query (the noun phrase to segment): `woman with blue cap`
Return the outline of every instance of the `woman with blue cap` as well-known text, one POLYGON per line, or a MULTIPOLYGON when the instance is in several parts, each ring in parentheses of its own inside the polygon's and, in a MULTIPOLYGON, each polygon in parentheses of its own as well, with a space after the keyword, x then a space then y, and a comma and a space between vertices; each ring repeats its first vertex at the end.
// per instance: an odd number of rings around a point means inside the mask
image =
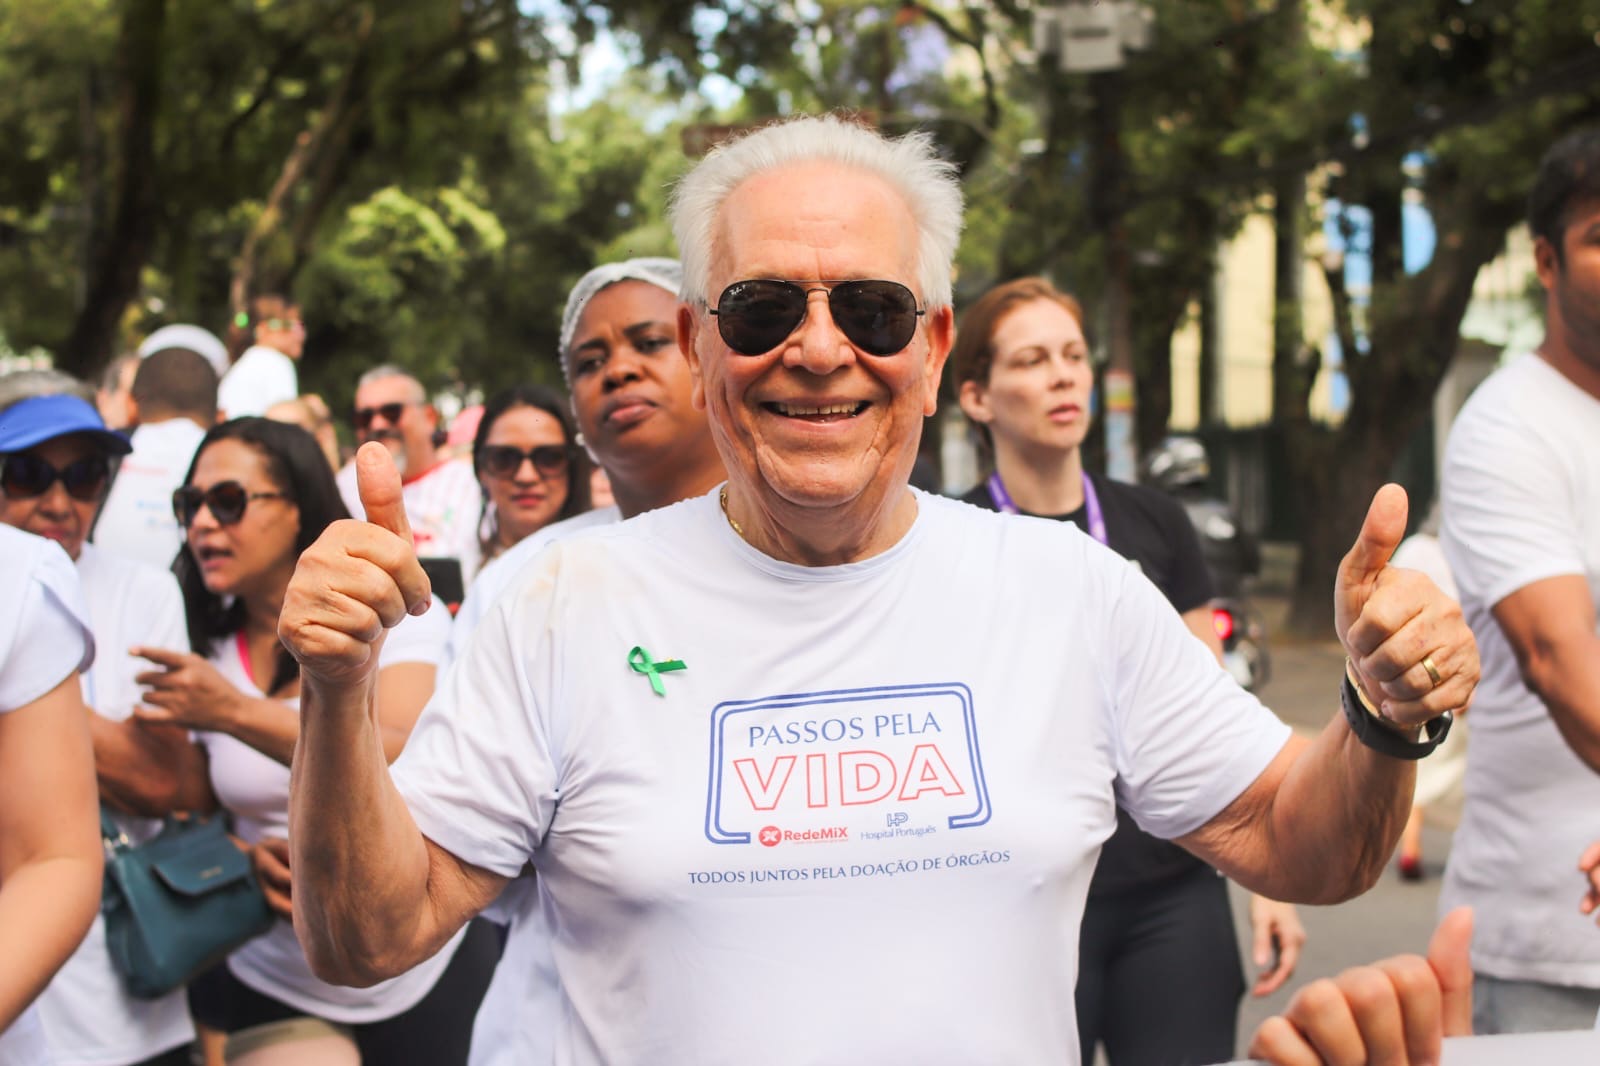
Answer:
MULTIPOLYGON (((87 539, 112 480, 115 462, 130 451, 126 437, 108 430, 94 406, 74 393, 78 383, 64 374, 30 375, 29 391, 43 391, 0 408, 0 522, 58 543, 73 563, 82 588, 89 627, 100 653, 81 674, 81 697, 87 707, 101 793, 119 827, 135 842, 149 838, 160 828, 159 820, 140 816, 120 794, 120 774, 130 763, 129 752, 185 742, 181 731, 141 726, 129 720, 141 697, 136 675, 145 667, 127 651, 135 641, 188 648, 180 589, 170 572, 115 553, 114 547, 90 544, 87 539)), ((115 1066, 178 1066, 187 1062, 193 1030, 182 989, 155 1000, 133 998, 111 966, 101 917, 96 916, 88 935, 37 1001, 45 1037, 57 1062, 115 1066)))

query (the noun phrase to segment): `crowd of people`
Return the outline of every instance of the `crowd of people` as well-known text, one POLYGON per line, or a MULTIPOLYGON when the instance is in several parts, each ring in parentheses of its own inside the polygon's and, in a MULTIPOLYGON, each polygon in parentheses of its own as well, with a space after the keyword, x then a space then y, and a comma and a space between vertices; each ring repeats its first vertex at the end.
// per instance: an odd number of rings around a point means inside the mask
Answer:
POLYGON ((453 435, 415 376, 386 365, 361 376, 349 420, 359 451, 341 455, 327 405, 297 386, 305 332, 291 298, 258 296, 224 343, 191 325, 160 330, 94 388, 52 371, 0 377, 0 542, 13 609, 0 626, 0 933, 26 962, 0 974, 0 1062, 91 1066, 791 1062, 1091 1062, 1098 1045, 1114 1066, 1229 1060, 1245 983, 1223 876, 1250 890, 1257 995, 1290 980, 1305 936, 1291 903, 1338 903, 1371 887, 1401 837, 1421 760, 1466 707, 1495 754, 1468 765, 1467 845, 1445 891, 1479 915, 1450 914, 1430 950, 1307 986, 1248 1048, 1271 1062, 1435 1061, 1443 1034, 1593 1026, 1600 1003, 1600 856, 1595 752, 1595 542, 1587 441, 1600 392, 1600 137, 1553 151, 1534 210, 1552 339, 1483 387, 1447 457, 1442 534, 1462 603, 1417 572, 1387 565, 1407 526, 1404 493, 1379 492, 1333 588, 1337 635, 1349 655, 1320 735, 1299 738, 1225 672, 1207 608, 1215 592, 1191 524, 1174 500, 1085 470, 1093 375, 1079 304, 1039 277, 1006 282, 967 307, 957 330, 950 283, 962 203, 955 175, 920 135, 893 140, 837 118, 800 118, 760 129, 712 153, 677 186, 670 211, 681 258, 602 263, 573 286, 560 321, 562 393, 529 383, 490 396, 453 435), (152 1000, 128 991, 101 930, 94 791, 118 833, 137 844, 174 816, 223 815, 277 920, 184 987, 152 1000), (909 487, 947 360, 959 402, 992 461, 992 475, 959 502, 909 487))

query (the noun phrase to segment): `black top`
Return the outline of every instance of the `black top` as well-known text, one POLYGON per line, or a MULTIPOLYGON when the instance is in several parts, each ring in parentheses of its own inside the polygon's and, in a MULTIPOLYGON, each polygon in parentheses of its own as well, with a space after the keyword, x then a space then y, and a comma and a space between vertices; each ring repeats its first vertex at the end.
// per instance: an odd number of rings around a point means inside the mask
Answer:
MULTIPOLYGON (((1213 586, 1197 535, 1181 503, 1158 491, 1089 474, 1101 507, 1109 548, 1137 564, 1180 614, 1204 605, 1214 598, 1213 586)), ((1090 887, 1091 895, 1144 887, 1194 869, 1201 861, 1179 846, 1146 833, 1119 806, 1116 831, 1103 847, 1090 887)), ((997 511, 985 481, 961 497, 962 501, 997 511)), ((1037 516, 1071 522, 1088 533, 1087 505, 1066 514, 1037 516)))

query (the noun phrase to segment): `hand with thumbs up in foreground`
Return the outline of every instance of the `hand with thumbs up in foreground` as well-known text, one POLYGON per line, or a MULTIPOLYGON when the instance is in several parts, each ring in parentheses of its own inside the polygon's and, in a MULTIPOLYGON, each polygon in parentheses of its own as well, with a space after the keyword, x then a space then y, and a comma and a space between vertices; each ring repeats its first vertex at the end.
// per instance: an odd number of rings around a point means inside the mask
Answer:
POLYGON ((415 552, 394 461, 382 443, 368 442, 356 455, 358 486, 367 519, 333 522, 299 559, 280 614, 279 637, 302 667, 300 733, 291 765, 289 867, 293 872, 293 921, 314 973, 326 981, 361 986, 395 976, 438 952, 461 925, 496 896, 506 880, 462 863, 422 836, 388 774, 376 680, 385 633, 409 615, 428 611, 431 587, 415 552))
POLYGON ((305 679, 341 686, 363 686, 376 672, 383 634, 407 615, 426 612, 430 598, 430 584, 417 557, 403 503, 398 471, 383 444, 367 443, 356 455, 358 486, 367 517, 333 523, 299 559, 280 614, 279 637, 300 664, 305 679))
POLYGON ((1426 959, 1410 954, 1347 970, 1334 978, 1315 981, 1298 991, 1283 1014, 1269 1018, 1256 1030, 1248 1055, 1276 1066, 1320 1066, 1325 1063, 1382 1063, 1397 1066, 1433 1066, 1441 1061, 1442 1037, 1471 1035, 1472 974, 1469 955, 1472 926, 1471 909, 1459 908, 1446 915, 1434 933, 1426 959))
POLYGON ((1340 565, 1335 586, 1335 626, 1361 688, 1391 728, 1412 730, 1448 711, 1465 711, 1479 678, 1478 650, 1457 603, 1420 572, 1388 566, 1388 561, 1404 537, 1407 518, 1407 497, 1400 487, 1390 483, 1377 492, 1356 542, 1340 565))
MULTIPOLYGON (((1292 738, 1251 786, 1207 823, 1178 841, 1250 890, 1287 903, 1337 904, 1367 890, 1380 876, 1407 817, 1415 779, 1415 762, 1378 752, 1358 738, 1339 709, 1328 726, 1313 739, 1292 738)), ((1340 565, 1335 587, 1335 625, 1363 691, 1386 720, 1375 728, 1395 730, 1402 742, 1413 742, 1422 725, 1445 711, 1466 707, 1478 679, 1477 647, 1457 605, 1421 573, 1388 567, 1387 562, 1406 530, 1406 496, 1400 487, 1388 484, 1376 494, 1354 545, 1340 565), (1440 676, 1437 686, 1423 663, 1425 656, 1440 676)), ((1327 678, 1330 705, 1338 709, 1342 677, 1327 678)))

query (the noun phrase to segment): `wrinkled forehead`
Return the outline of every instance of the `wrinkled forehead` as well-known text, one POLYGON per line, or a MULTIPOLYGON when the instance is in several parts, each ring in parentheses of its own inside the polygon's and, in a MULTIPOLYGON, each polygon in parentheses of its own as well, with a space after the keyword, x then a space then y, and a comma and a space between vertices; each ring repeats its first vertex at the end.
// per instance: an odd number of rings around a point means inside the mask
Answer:
POLYGON ((774 277, 805 280, 880 277, 901 281, 921 293, 915 278, 919 237, 915 219, 902 194, 881 176, 834 162, 806 161, 758 173, 738 184, 721 204, 712 233, 711 273, 714 286, 749 277, 774 277))

